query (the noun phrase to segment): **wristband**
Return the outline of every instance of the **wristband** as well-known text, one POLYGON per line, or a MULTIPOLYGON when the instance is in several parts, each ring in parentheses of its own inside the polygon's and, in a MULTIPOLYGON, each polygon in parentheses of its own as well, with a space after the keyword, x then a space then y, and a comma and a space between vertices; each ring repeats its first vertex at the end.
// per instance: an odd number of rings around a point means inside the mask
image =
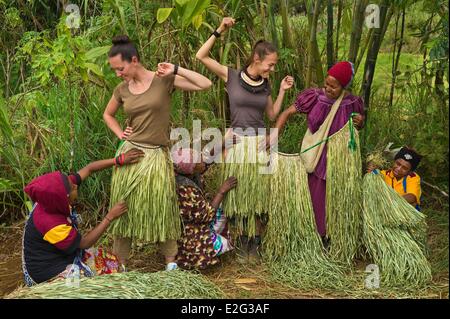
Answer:
POLYGON ((173 74, 176 75, 178 72, 179 65, 177 64, 174 65, 174 70, 173 74))
POLYGON ((123 166, 124 164, 124 155, 123 153, 121 154, 115 158, 115 166, 123 166))

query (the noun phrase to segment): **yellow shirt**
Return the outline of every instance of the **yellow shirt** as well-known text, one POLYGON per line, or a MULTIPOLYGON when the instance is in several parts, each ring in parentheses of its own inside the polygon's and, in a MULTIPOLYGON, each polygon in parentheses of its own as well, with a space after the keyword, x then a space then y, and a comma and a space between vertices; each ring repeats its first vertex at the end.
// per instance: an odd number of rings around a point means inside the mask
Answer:
POLYGON ((416 196, 417 204, 420 204, 421 189, 420 182, 420 176, 415 173, 411 173, 404 177, 399 180, 397 180, 391 170, 381 170, 380 172, 383 176, 386 183, 391 187, 401 196, 408 194, 412 194, 416 196))

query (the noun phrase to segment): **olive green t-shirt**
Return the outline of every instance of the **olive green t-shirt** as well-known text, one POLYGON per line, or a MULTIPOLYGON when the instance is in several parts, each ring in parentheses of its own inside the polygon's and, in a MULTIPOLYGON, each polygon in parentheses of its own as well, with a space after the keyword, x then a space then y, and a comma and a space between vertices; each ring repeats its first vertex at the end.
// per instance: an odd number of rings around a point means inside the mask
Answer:
POLYGON ((125 114, 127 115, 128 122, 128 126, 132 127, 133 132, 128 139, 129 141, 144 144, 168 146, 170 139, 169 131, 170 119, 170 112, 171 94, 174 89, 174 82, 175 76, 159 77, 155 75, 149 88, 144 92, 140 94, 134 94, 129 91, 128 83, 124 81, 115 88, 113 94, 117 101, 123 105, 125 114))

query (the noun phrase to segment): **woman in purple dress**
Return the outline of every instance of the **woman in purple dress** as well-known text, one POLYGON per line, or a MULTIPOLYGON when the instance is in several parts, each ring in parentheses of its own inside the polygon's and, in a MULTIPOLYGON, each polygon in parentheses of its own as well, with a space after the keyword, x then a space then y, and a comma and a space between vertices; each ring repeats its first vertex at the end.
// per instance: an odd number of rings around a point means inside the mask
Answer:
MULTIPOLYGON (((363 108, 363 102, 361 98, 353 95, 346 90, 350 85, 354 75, 353 64, 346 61, 336 63, 329 71, 325 81, 324 88, 313 88, 307 89, 299 94, 294 104, 285 110, 279 117, 276 124, 277 132, 271 134, 268 143, 272 144, 278 137, 279 132, 284 126, 289 117, 296 113, 306 113, 309 132, 314 134, 323 129, 324 122, 329 122, 328 130, 325 130, 323 138, 329 137, 338 131, 347 124, 352 113, 359 113, 353 117, 353 123, 357 129, 361 129, 364 123, 363 108), (335 115, 331 115, 334 104, 337 108, 335 115)), ((326 234, 326 179, 327 157, 327 143, 319 154, 312 170, 308 174, 308 182, 311 195, 317 230, 322 239, 324 246, 328 246, 329 240, 326 234)), ((324 139, 320 139, 316 141, 319 142, 324 139)))

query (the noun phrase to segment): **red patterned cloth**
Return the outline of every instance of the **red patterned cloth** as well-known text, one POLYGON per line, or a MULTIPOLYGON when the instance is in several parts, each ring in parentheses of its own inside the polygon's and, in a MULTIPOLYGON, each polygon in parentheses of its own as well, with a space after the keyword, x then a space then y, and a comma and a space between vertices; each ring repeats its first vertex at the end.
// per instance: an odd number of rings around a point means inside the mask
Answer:
POLYGON ((83 263, 89 266, 91 270, 96 272, 96 275, 110 274, 119 272, 120 264, 116 255, 109 251, 102 248, 101 246, 97 248, 92 248, 85 250, 83 258, 83 263))

